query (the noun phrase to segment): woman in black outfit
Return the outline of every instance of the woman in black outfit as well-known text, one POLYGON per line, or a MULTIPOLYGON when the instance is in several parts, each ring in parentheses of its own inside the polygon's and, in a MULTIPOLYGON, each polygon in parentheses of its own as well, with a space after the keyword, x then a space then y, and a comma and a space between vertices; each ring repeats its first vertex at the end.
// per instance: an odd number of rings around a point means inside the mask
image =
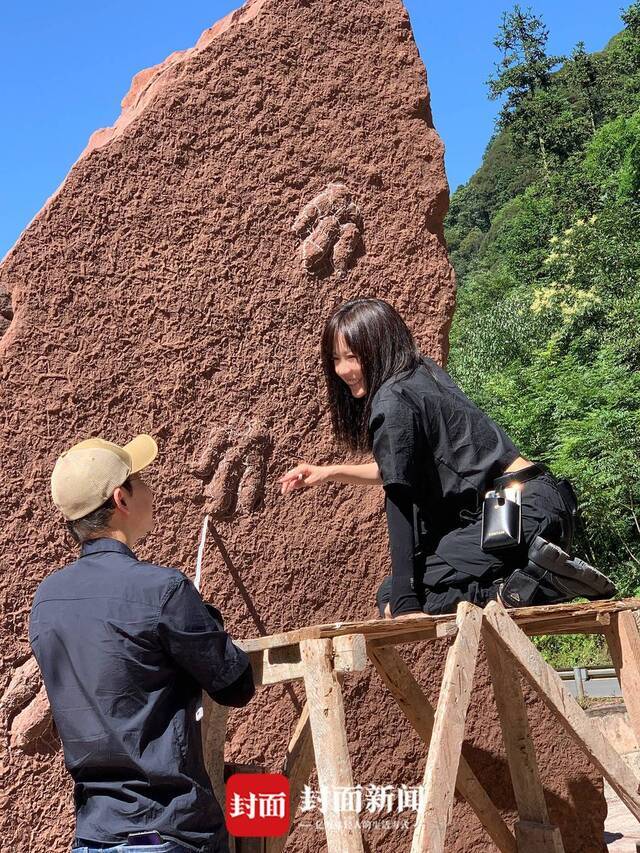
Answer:
MULTIPOLYGON (((384 486, 392 571, 379 588, 377 600, 381 615, 394 616, 419 612, 435 614, 454 612, 459 601, 468 600, 481 606, 498 597, 500 583, 514 568, 526 566, 529 545, 539 535, 568 551, 573 535, 572 498, 547 469, 526 459, 502 429, 478 408, 431 358, 421 356, 405 322, 387 302, 377 299, 355 299, 340 306, 329 319, 322 335, 322 356, 334 432, 340 444, 354 450, 370 450, 376 462, 359 465, 298 465, 281 479, 283 493, 329 481, 384 486), (522 544, 498 556, 481 549, 481 507, 484 496, 501 476, 500 486, 516 478, 520 481, 522 508, 522 544)), ((539 603, 551 603, 556 591, 541 589, 539 603)))

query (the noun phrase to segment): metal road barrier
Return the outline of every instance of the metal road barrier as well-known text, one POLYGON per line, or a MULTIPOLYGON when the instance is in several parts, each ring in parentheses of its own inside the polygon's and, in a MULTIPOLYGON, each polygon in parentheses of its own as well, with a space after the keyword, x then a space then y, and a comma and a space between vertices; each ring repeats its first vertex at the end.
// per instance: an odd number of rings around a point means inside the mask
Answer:
POLYGON ((615 669, 611 667, 600 666, 585 668, 577 667, 573 669, 561 670, 557 671, 561 679, 565 682, 567 688, 579 701, 588 698, 621 697, 622 693, 615 669))

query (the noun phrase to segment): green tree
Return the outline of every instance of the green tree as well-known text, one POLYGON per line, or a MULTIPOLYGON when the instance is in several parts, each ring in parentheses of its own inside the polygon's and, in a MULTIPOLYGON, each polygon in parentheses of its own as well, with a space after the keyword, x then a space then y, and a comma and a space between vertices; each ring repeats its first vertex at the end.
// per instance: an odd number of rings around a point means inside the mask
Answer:
POLYGON ((552 71, 564 60, 563 56, 547 56, 546 49, 549 32, 541 19, 533 15, 530 9, 523 11, 517 3, 511 12, 504 13, 494 45, 502 52, 502 58, 496 65, 496 74, 487 81, 491 100, 505 97, 497 122, 499 130, 510 126, 515 136, 526 143, 532 138, 537 142, 545 175, 549 176, 549 166, 547 152, 547 134, 548 120, 553 114, 555 105, 548 96, 552 80, 552 71))
POLYGON ((597 126, 600 122, 602 105, 601 100, 600 77, 596 63, 593 57, 586 52, 584 41, 579 41, 571 55, 571 61, 568 65, 568 80, 576 89, 582 100, 593 132, 595 132, 597 126))
POLYGON ((623 115, 631 115, 640 104, 640 2, 635 1, 621 15, 626 27, 609 42, 600 62, 600 72, 604 119, 611 119, 623 115))
POLYGON ((626 26, 627 30, 631 36, 637 39, 640 39, 640 4, 639 0, 636 0, 636 2, 632 3, 627 9, 622 12, 621 17, 626 26))
MULTIPOLYGON (((502 120, 476 174, 454 196, 446 228, 459 283, 448 368, 464 390, 510 433, 525 456, 547 462, 557 475, 568 477, 577 489, 584 525, 572 550, 612 575, 622 596, 640 593, 640 346, 640 0, 636 1, 623 12, 624 27, 601 52, 589 56, 578 43, 571 60, 555 73, 545 52, 547 39, 538 40, 538 61, 548 70, 518 89, 504 90, 513 115, 502 120), (542 134, 548 170, 544 173, 538 133, 542 134)), ((590 638, 542 642, 543 653, 559 665, 581 665, 601 657, 604 650, 590 638)), ((520 13, 519 27, 543 38, 545 28, 529 14, 520 13)), ((519 59, 506 64, 505 71, 527 63, 524 48, 519 59)))

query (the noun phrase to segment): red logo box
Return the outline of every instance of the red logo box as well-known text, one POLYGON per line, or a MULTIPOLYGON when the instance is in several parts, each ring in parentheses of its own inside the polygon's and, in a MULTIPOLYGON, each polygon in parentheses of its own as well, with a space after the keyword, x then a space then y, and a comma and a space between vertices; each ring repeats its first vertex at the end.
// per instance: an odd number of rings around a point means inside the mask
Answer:
POLYGON ((281 774, 261 774, 237 773, 230 776, 226 783, 226 812, 225 816, 227 829, 230 834, 237 837, 263 837, 278 836, 286 833, 289 827, 290 803, 290 787, 288 778, 281 774))

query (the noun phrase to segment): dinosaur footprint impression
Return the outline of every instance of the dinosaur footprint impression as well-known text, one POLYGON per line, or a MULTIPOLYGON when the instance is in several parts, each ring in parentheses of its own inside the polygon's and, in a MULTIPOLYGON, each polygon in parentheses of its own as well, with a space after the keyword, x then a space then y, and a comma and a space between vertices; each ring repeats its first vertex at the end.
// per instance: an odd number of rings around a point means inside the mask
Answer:
POLYGON ((199 451, 190 469, 192 475, 205 482, 204 494, 207 499, 206 510, 215 517, 228 518, 236 514, 246 514, 257 510, 265 496, 266 466, 271 444, 267 431, 261 424, 253 424, 239 434, 233 434, 229 428, 214 427, 199 451))
POLYGON ((299 238, 304 238, 300 248, 300 253, 304 268, 309 272, 319 273, 329 266, 340 276, 344 276, 358 253, 362 248, 362 217, 350 191, 344 183, 329 183, 323 191, 306 204, 294 222, 292 229, 299 238))

